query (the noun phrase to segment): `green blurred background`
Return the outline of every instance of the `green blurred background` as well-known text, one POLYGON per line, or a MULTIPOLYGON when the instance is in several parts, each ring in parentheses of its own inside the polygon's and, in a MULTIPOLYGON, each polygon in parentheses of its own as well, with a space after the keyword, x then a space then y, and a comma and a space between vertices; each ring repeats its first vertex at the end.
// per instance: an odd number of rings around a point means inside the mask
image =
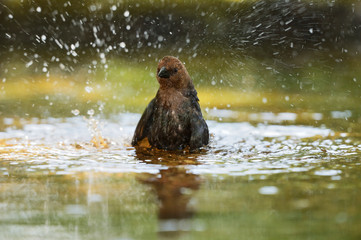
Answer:
POLYGON ((124 111, 141 112, 156 92, 158 85, 155 79, 156 62, 165 55, 175 55, 185 63, 199 93, 203 108, 227 108, 250 112, 268 111, 277 112, 320 112, 328 116, 330 111, 348 111, 352 113, 349 117, 354 122, 360 121, 361 73, 360 65, 361 33, 361 1, 227 1, 223 0, 203 1, 126 1, 108 0, 86 1, 50 1, 5 0, 0 3, 0 78, 1 83, 0 112, 1 116, 36 117, 57 117, 72 116, 71 110, 78 109, 82 115, 93 108, 96 114, 110 114, 124 111))

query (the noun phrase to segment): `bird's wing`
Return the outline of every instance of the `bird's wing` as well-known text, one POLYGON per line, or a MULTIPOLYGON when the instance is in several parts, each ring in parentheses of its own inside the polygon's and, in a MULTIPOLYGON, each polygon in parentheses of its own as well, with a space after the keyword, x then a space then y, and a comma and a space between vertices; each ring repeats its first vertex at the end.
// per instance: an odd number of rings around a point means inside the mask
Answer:
POLYGON ((150 124, 151 126, 153 113, 154 112, 155 98, 148 104, 148 105, 143 114, 136 127, 132 141, 132 146, 136 146, 138 143, 140 141, 146 137, 148 133, 149 129, 150 124))
MULTIPOLYGON (((199 98, 198 98, 196 89, 193 87, 187 92, 188 97, 191 97, 192 101, 194 101, 198 102, 199 100, 199 98)), ((199 103, 198 106, 199 108, 199 103)))
POLYGON ((196 90, 194 88, 194 91, 191 91, 191 100, 192 108, 190 121, 191 133, 190 145, 190 149, 196 149, 208 144, 209 140, 209 132, 208 127, 204 119, 203 118, 200 106, 198 102, 199 101, 196 90))

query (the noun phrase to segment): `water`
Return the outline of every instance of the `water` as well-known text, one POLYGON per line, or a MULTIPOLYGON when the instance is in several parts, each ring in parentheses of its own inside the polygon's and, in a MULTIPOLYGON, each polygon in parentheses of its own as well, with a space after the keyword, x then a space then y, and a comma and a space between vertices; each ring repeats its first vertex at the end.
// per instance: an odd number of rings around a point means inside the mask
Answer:
MULTIPOLYGON (((37 239, 41 238, 60 239, 68 238, 81 239, 166 239, 170 238, 187 239, 228 239, 238 235, 242 239, 296 238, 325 239, 356 239, 360 236, 361 210, 359 206, 361 180, 359 174, 360 169, 361 142, 359 137, 345 132, 338 132, 329 128, 298 125, 251 124, 247 122, 227 122, 207 121, 212 135, 210 146, 197 153, 170 152, 137 150, 129 145, 139 114, 125 113, 104 119, 80 117, 19 120, 15 128, 16 119, 4 118, 4 131, 0 133, 1 164, 0 169, 0 231, 6 239, 37 239)), ((213 111, 213 115, 224 116, 224 111, 213 111)))
POLYGON ((5 132, 0 133, 0 137, 3 141, 3 158, 18 166, 25 164, 26 171, 31 171, 59 174, 71 174, 79 172, 96 171, 113 173, 114 172, 141 172, 156 173, 170 162, 185 164, 190 172, 196 174, 221 174, 234 175, 267 174, 298 171, 309 171, 315 167, 311 163, 319 160, 319 155, 342 154, 356 155, 361 146, 355 146, 353 142, 348 142, 345 138, 348 134, 339 134, 335 137, 335 132, 329 129, 306 126, 287 126, 258 124, 254 126, 247 122, 239 123, 224 123, 213 121, 208 122, 211 133, 211 145, 195 155, 184 152, 167 154, 169 153, 154 151, 136 151, 130 144, 135 125, 141 115, 124 113, 111 120, 97 120, 78 117, 63 119, 47 119, 34 123, 30 122, 26 123, 19 129, 8 128, 5 132), (89 129, 96 129, 96 131, 89 131, 89 129), (97 127, 102 123, 103 127, 97 127), (31 162, 31 166, 26 165, 31 162))

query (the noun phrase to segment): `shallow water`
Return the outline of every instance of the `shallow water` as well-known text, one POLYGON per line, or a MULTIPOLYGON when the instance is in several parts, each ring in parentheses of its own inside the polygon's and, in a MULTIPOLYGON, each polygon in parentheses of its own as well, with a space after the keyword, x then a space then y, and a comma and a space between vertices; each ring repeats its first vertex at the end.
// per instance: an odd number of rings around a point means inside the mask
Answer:
MULTIPOLYGON (((105 119, 86 118, 78 116, 73 118, 23 119, 3 118, 3 130, 0 134, 0 217, 0 231, 5 239, 100 239, 166 239, 170 238, 185 239, 280 239, 288 238, 301 239, 358 239, 361 235, 359 227, 361 223, 360 193, 361 181, 360 173, 361 140, 356 134, 337 132, 329 128, 298 125, 251 124, 247 122, 227 122, 207 121, 212 135, 210 146, 197 153, 147 151, 134 149, 129 145, 139 114, 124 113, 105 119)), ((227 111, 213 111, 214 117, 226 117, 227 111)), ((268 114, 257 114, 258 118, 272 122, 268 114)), ((293 115, 284 112, 283 117, 293 115)))

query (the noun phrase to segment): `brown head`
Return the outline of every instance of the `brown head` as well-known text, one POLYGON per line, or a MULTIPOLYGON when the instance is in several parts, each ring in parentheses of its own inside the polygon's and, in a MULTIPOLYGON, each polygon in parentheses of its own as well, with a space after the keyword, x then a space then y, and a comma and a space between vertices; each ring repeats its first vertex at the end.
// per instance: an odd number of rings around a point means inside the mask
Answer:
POLYGON ((193 86, 192 81, 185 67, 180 60, 175 57, 171 56, 165 56, 160 61, 158 65, 157 72, 157 79, 159 83, 161 88, 171 88, 182 89, 190 87, 188 86, 193 86))

